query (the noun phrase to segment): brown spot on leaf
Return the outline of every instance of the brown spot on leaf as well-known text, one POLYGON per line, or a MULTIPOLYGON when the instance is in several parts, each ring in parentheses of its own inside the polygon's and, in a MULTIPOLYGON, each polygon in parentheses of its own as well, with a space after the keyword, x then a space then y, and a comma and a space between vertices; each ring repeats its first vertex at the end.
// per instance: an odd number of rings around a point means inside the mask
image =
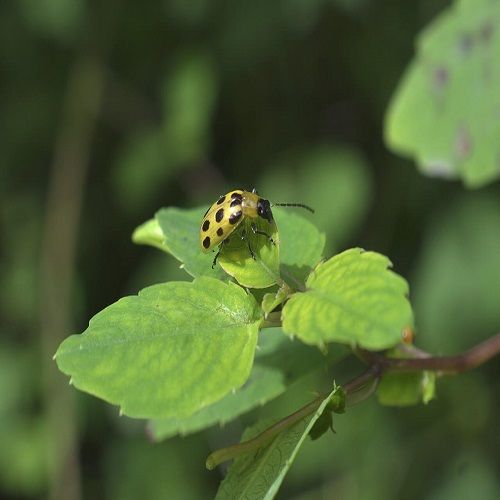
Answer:
POLYGON ((472 139, 468 128, 464 125, 461 125, 456 134, 454 148, 459 160, 464 160, 471 155, 472 147, 472 139))
POLYGON ((449 77, 449 72, 445 66, 439 66, 435 68, 432 77, 433 81, 433 85, 437 90, 441 90, 443 88, 448 84, 450 76, 449 77))
POLYGON ((479 34, 480 39, 483 43, 488 44, 490 43, 494 32, 494 28, 493 24, 489 21, 487 21, 481 26, 479 34))
POLYGON ((474 39, 472 35, 467 33, 465 33, 460 36, 458 45, 460 54, 464 56, 468 55, 472 50, 474 45, 474 39))

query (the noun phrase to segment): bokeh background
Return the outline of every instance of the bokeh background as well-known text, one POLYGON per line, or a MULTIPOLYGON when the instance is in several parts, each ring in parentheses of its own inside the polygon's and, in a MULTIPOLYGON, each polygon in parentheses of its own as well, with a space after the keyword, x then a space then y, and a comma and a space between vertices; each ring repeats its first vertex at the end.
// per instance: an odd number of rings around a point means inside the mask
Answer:
MULTIPOLYGON (((417 320, 417 345, 438 354, 460 352, 499 330, 500 318, 500 184, 469 192, 459 183, 422 177, 411 162, 390 152, 383 143, 383 116, 413 51, 415 35, 450 3, 443 0, 159 0, 151 1, 20 0, 0 3, 0 297, 0 497, 16 499, 200 499, 213 497, 223 473, 205 471, 204 458, 214 448, 238 440, 242 429, 259 415, 284 415, 309 399, 319 380, 312 376, 280 399, 223 428, 155 444, 148 441, 143 423, 118 416, 116 408, 72 389, 51 358, 62 338, 85 329, 90 317, 110 303, 147 285, 172 279, 189 279, 173 259, 153 249, 132 245, 132 230, 163 206, 207 206, 231 187, 255 188, 272 201, 301 201, 317 208, 314 220, 327 235, 327 256, 353 245, 388 254, 397 272, 409 279, 417 320)), ((500 498, 499 365, 496 360, 474 372, 438 382, 438 398, 425 407, 381 408, 374 398, 334 421, 337 432, 305 445, 277 497, 289 499, 439 499, 500 498)), ((335 377, 341 382, 352 367, 339 367, 335 377)))

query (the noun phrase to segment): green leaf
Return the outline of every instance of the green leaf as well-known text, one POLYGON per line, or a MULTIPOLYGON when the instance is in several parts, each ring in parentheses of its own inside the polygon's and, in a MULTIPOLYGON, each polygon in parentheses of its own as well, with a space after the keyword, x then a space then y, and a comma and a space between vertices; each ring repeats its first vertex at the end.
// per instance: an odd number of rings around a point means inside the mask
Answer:
MULTIPOLYGON (((260 259, 252 260, 245 242, 237 239, 228 246, 235 251, 231 254, 225 247, 220 258, 221 266, 234 277, 241 285, 256 288, 264 288, 272 285, 276 282, 278 274, 278 266, 284 278, 289 280, 291 286, 300 286, 310 271, 321 259, 326 237, 308 220, 288 209, 273 206, 273 214, 275 218, 279 237, 279 243, 275 226, 272 230, 272 236, 276 244, 271 245, 261 236, 250 235, 250 243, 263 251, 260 259)), ((257 220, 260 230, 270 233, 269 225, 265 221, 257 220)))
POLYGON ((435 398, 436 390, 436 376, 435 372, 424 371, 421 377, 420 384, 422 395, 422 402, 427 405, 431 400, 435 398))
POLYGON ((335 432, 333 428, 333 413, 345 413, 345 392, 340 388, 334 394, 322 413, 318 418, 312 427, 309 433, 312 440, 316 440, 329 430, 335 432))
POLYGON ((299 215, 274 208, 273 212, 279 225, 277 234, 275 225, 270 226, 267 222, 259 218, 252 222, 256 223, 259 229, 271 235, 276 244, 270 244, 263 235, 254 235, 250 229, 246 228, 251 246, 256 255, 256 261, 251 258, 246 241, 242 240, 239 232, 232 237, 229 244, 224 246, 216 266, 212 270, 212 264, 215 253, 204 254, 199 248, 199 235, 200 225, 206 208, 182 209, 172 207, 159 210, 155 217, 165 237, 161 243, 157 227, 150 220, 138 227, 134 232, 133 238, 135 242, 152 245, 171 254, 183 263, 185 270, 194 277, 206 275, 222 279, 227 277, 224 270, 232 276, 243 286, 251 288, 265 288, 274 284, 278 278, 279 261, 286 277, 292 276, 292 286, 299 279, 308 273, 321 257, 324 244, 324 235, 311 223, 299 215))
POLYGON ((304 217, 291 211, 291 208, 282 208, 276 207, 272 209, 278 225, 281 243, 281 271, 285 279, 290 276, 294 278, 289 285, 293 286, 298 281, 303 283, 310 272, 318 263, 322 259, 325 242, 325 237, 324 233, 320 232, 316 226, 304 217))
POLYGON ((377 396, 380 404, 388 406, 409 406, 417 404, 421 402, 427 403, 435 397, 435 374, 432 372, 425 371, 421 373, 388 373, 383 375, 377 390, 377 396))
POLYGON ((386 142, 394 151, 415 158, 420 170, 427 175, 451 178, 461 178, 466 186, 477 187, 486 184, 500 176, 500 148, 499 144, 500 126, 497 110, 500 103, 500 77, 497 62, 500 58, 500 3, 487 0, 463 0, 457 2, 440 16, 423 32, 418 40, 416 57, 410 65, 390 105, 386 119, 386 142))
POLYGON ((121 412, 129 416, 144 418, 185 417, 220 399, 243 384, 250 374, 262 314, 253 297, 240 287, 231 283, 227 284, 213 278, 201 277, 192 282, 170 282, 143 289, 138 296, 125 297, 97 314, 82 335, 72 335, 63 342, 56 353, 56 359, 59 369, 70 376, 74 387, 121 406, 121 412))
POLYGON ((139 226, 135 229, 132 235, 132 241, 136 244, 150 245, 168 253, 170 252, 165 243, 165 237, 157 219, 150 219, 139 226))
POLYGON ((306 293, 295 293, 284 306, 282 315, 284 331, 290 335, 297 335, 303 342, 320 346, 328 342, 338 342, 378 350, 394 346, 400 341, 402 330, 406 327, 414 325, 411 307, 407 298, 408 292, 407 282, 401 277, 388 269, 391 264, 387 257, 374 252, 366 252, 358 248, 354 248, 337 255, 317 267, 306 282, 307 289, 306 293))
POLYGON ((264 294, 261 301, 261 306, 266 318, 267 318, 268 314, 272 312, 275 308, 284 302, 292 292, 289 286, 285 283, 276 290, 265 294, 264 294))
MULTIPOLYGON (((336 387, 313 414, 305 418, 294 426, 280 433, 270 444, 254 453, 245 454, 236 459, 229 470, 217 493, 216 499, 271 499, 275 496, 305 439, 317 420, 322 414, 333 396, 340 389, 336 387)), ((259 434, 269 426, 269 422, 260 422, 246 430, 242 437, 242 442, 251 439, 259 434)))
POLYGON ((206 254, 201 251, 199 241, 199 237, 200 225, 206 208, 182 209, 171 207, 161 209, 156 213, 155 217, 164 235, 164 249, 171 254, 183 264, 182 266, 192 277, 205 276, 211 276, 220 279, 228 278, 219 265, 212 269, 212 264, 215 254, 213 253, 206 254))
POLYGON ((269 328, 261 331, 259 342, 252 371, 245 385, 235 392, 227 395, 219 401, 184 419, 174 418, 153 420, 149 424, 149 429, 156 440, 164 439, 179 433, 183 435, 195 432, 218 423, 224 424, 280 395, 294 382, 311 372, 333 364, 347 354, 347 351, 337 350, 325 357, 317 349, 309 347, 299 342, 293 342, 282 332, 281 328, 269 328))
POLYGON ((219 260, 220 266, 230 275, 236 279, 240 285, 251 288, 267 288, 275 284, 279 279, 279 268, 280 260, 279 256, 280 246, 280 240, 276 225, 259 217, 251 220, 245 219, 238 229, 230 237, 228 243, 223 245, 219 260), (258 230, 266 233, 273 239, 272 243, 265 235, 253 234, 250 225, 255 224, 258 230), (255 258, 252 258, 248 245, 252 248, 255 258))
MULTIPOLYGON (((430 371, 404 373, 392 372, 384 373, 377 388, 377 396, 380 404, 388 406, 408 406, 415 405, 421 402, 426 404, 435 398, 435 388, 436 374, 430 371)), ((388 358, 400 358, 407 359, 412 357, 412 346, 399 345, 385 353, 388 358)))

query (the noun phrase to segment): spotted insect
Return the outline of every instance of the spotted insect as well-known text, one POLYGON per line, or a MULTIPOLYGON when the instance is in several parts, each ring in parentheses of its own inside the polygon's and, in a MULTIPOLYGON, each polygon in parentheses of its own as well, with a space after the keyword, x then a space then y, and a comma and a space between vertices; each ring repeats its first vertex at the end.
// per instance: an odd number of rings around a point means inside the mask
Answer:
POLYGON ((200 246, 203 252, 207 253, 219 244, 219 248, 212 265, 213 268, 221 251, 222 245, 229 242, 229 236, 235 232, 241 226, 244 221, 247 223, 241 232, 241 238, 246 240, 251 257, 255 260, 255 256, 247 236, 247 229, 251 230, 253 234, 265 236, 274 245, 272 237, 264 231, 258 229, 257 225, 254 221, 260 218, 273 225, 274 221, 271 206, 285 206, 300 207, 314 213, 313 209, 306 205, 298 203, 276 203, 272 205, 269 201, 259 196, 256 190, 248 191, 237 189, 222 196, 208 209, 203 218, 199 235, 200 246))

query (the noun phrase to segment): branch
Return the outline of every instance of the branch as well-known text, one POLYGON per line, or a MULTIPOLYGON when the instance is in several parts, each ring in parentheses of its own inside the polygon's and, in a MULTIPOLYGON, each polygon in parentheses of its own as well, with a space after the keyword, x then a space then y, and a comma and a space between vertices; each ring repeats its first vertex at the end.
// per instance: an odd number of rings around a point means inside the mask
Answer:
MULTIPOLYGON (((347 402, 351 405, 366 399, 373 394, 375 388, 383 373, 388 371, 397 372, 420 371, 427 370, 439 372, 443 374, 453 374, 463 372, 477 367, 500 354, 500 333, 457 356, 438 356, 434 357, 416 348, 407 349, 408 354, 416 356, 415 358, 403 359, 386 357, 382 354, 376 353, 362 349, 357 349, 357 354, 370 365, 366 371, 343 385, 347 402), (371 381, 375 382, 360 397, 356 397, 357 393, 366 388, 367 384, 371 381)), ((281 432, 291 427, 307 416, 315 412, 327 395, 321 393, 312 401, 268 428, 254 438, 235 445, 217 450, 209 455, 206 461, 206 467, 211 470, 221 463, 238 457, 243 454, 258 450, 266 445, 281 432)))
POLYGON ((485 341, 460 354, 453 356, 431 356, 418 350, 419 357, 411 358, 388 358, 383 355, 364 350, 360 350, 361 357, 370 364, 376 364, 380 365, 383 372, 387 371, 396 372, 408 372, 428 370, 438 372, 442 374, 455 374, 464 372, 475 368, 481 365, 500 354, 500 332, 485 341))
POLYGON ((235 458, 243 454, 258 450, 266 445, 281 432, 291 427, 307 416, 315 412, 321 404, 326 396, 322 393, 312 401, 295 412, 274 424, 252 439, 224 448, 215 451, 208 456, 206 462, 206 468, 211 471, 218 465, 222 463, 235 458))
MULTIPOLYGON (((208 456, 206 462, 206 466, 208 470, 212 470, 218 465, 226 461, 236 458, 241 455, 257 450, 265 446, 280 433, 296 424, 301 420, 315 412, 328 395, 326 394, 319 394, 315 399, 288 416, 280 420, 266 429, 255 437, 249 440, 224 448, 215 451, 208 456)), ((358 391, 370 381, 378 377, 378 368, 373 365, 367 369, 364 373, 344 385, 343 389, 347 398, 350 394, 358 391)))

